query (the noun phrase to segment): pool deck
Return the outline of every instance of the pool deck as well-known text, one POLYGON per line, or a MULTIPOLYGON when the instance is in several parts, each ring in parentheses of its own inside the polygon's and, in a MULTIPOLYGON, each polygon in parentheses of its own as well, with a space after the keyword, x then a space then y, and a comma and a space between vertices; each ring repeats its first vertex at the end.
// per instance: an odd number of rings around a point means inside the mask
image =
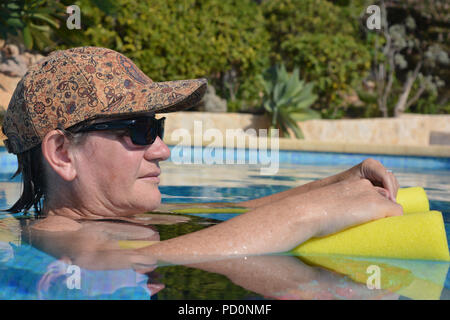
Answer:
MULTIPOLYGON (((422 146, 400 145, 387 145, 367 144, 345 143, 338 143, 311 141, 307 141, 298 139, 283 138, 279 138, 279 150, 294 151, 324 152, 362 154, 387 155, 416 156, 446 158, 450 158, 450 146, 422 146)), ((174 146, 183 144, 176 140, 174 140, 169 137, 165 137, 164 141, 169 145, 174 146)), ((203 141, 200 143, 192 143, 193 146, 209 146, 213 147, 209 141, 203 141)), ((245 141, 245 148, 251 148, 248 138, 245 141)))
MULTIPOLYGON (((309 120, 298 123, 306 139, 279 138, 278 143, 279 150, 363 154, 450 158, 450 115, 420 115, 411 114, 396 118, 345 119, 339 120, 309 120), (440 136, 436 137, 437 132, 440 136)), ((257 131, 261 129, 268 128, 267 117, 259 115, 232 113, 183 112, 177 112, 160 115, 167 117, 165 141, 168 145, 178 145, 180 141, 176 140, 180 135, 174 134, 180 127, 194 137, 190 143, 195 146, 214 146, 202 135, 210 129, 210 136, 220 132, 217 137, 227 139, 228 131, 242 130, 246 136, 256 135, 256 131, 252 133, 248 130, 257 131)), ((245 148, 251 148, 248 137, 245 141, 245 148)), ((233 146, 233 142, 225 145, 233 146)))
POLYGON ((280 150, 293 150, 306 151, 325 152, 348 153, 375 154, 395 155, 412 156, 444 157, 450 157, 450 146, 422 146, 400 145, 388 145, 366 144, 344 143, 314 142, 292 139, 286 139, 280 138, 280 150))

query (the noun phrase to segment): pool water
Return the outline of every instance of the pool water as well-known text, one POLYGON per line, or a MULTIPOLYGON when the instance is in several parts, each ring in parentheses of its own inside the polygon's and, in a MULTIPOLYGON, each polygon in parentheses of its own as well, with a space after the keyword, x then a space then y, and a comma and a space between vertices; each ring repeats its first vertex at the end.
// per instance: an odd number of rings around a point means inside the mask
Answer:
MULTIPOLYGON (((26 221, 34 218, 0 213, 0 299, 268 299, 450 299, 450 277, 447 263, 424 261, 401 261, 382 259, 367 260, 349 257, 326 257, 327 261, 320 265, 311 260, 283 255, 251 258, 223 262, 234 266, 244 274, 255 278, 231 277, 197 268, 178 265, 162 266, 148 272, 136 272, 131 268, 114 270, 81 268, 68 271, 69 264, 63 259, 56 259, 51 255, 28 244, 22 231, 26 221), (365 270, 369 263, 378 265, 389 275, 382 281, 384 290, 370 290, 361 278, 361 270, 365 270), (296 266, 291 278, 276 277, 287 266, 296 266), (351 273, 341 274, 334 269, 336 265, 353 268, 351 273)), ((160 187, 163 203, 183 203, 236 202, 248 200, 268 195, 335 174, 348 168, 361 160, 341 154, 335 163, 320 163, 321 153, 316 153, 317 165, 311 161, 300 163, 281 163, 277 176, 262 176, 257 165, 177 165, 171 162, 161 163, 162 173, 160 187)), ((386 160, 400 182, 401 187, 424 186, 430 200, 430 207, 443 213, 448 238, 450 232, 450 169, 445 165, 420 168, 417 164, 417 159, 413 159, 414 166, 408 167, 408 157, 386 160)), ((188 214, 189 220, 185 222, 158 225, 157 229, 161 240, 170 238, 201 229, 231 218, 237 214, 230 213, 188 214)), ((14 171, 1 164, 0 158, 0 210, 11 206, 18 197, 20 190, 20 179, 8 180, 14 171)))

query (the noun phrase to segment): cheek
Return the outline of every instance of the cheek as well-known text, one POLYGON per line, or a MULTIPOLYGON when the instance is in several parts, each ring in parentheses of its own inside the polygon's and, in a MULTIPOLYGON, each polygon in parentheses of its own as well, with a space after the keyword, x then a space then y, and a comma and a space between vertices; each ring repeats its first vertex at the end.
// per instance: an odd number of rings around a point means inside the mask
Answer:
POLYGON ((102 172, 102 179, 104 182, 109 184, 111 188, 121 189, 123 193, 125 189, 130 189, 135 182, 139 166, 139 162, 134 159, 128 159, 125 157, 120 157, 113 155, 103 158, 101 164, 97 169, 102 172))
POLYGON ((83 151, 81 163, 84 170, 90 177, 91 183, 94 183, 104 189, 116 189, 131 188, 136 179, 140 164, 139 158, 134 153, 127 153, 122 146, 117 143, 110 141, 97 141, 95 140, 85 146, 87 147, 83 151), (92 181, 94 179, 97 181, 92 181))

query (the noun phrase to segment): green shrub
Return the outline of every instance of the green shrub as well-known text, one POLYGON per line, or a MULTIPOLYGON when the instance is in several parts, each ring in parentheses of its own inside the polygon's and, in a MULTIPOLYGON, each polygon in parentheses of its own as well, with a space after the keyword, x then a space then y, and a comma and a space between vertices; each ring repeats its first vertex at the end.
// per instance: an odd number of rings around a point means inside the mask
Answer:
POLYGON ((64 12, 64 7, 56 0, 13 0, 0 3, 0 37, 8 40, 12 36, 17 36, 23 43, 27 50, 37 49, 43 51, 55 45, 54 41, 51 38, 54 30, 58 29, 64 12))
POLYGON ((425 114, 450 114, 450 101, 443 104, 438 103, 438 96, 435 94, 428 94, 420 98, 415 105, 408 110, 408 112, 411 112, 425 114))
POLYGON ((315 92, 320 96, 315 107, 320 109, 324 117, 338 117, 343 115, 341 95, 351 87, 361 82, 367 74, 370 67, 370 57, 369 52, 365 45, 358 40, 358 25, 357 20, 352 18, 354 14, 353 10, 344 9, 324 0, 281 0, 279 1, 266 1, 263 5, 263 11, 266 18, 266 28, 270 32, 272 44, 272 58, 274 62, 283 61, 288 69, 292 70, 295 66, 299 66, 305 80, 316 82, 315 92))
POLYGON ((251 0, 187 0, 183 1, 173 0, 119 0, 116 5, 121 8, 114 14, 108 15, 87 0, 80 0, 79 5, 82 12, 82 22, 86 27, 86 42, 91 45, 108 47, 120 51, 129 57, 147 74, 155 81, 161 81, 186 78, 208 77, 221 96, 235 102, 241 99, 248 101, 257 101, 263 86, 254 79, 269 65, 269 36, 264 27, 264 20, 259 6, 251 0))
POLYGON ((275 1, 271 0, 267 0, 262 3, 263 13, 265 17, 266 29, 270 32, 271 42, 273 46, 273 56, 278 62, 283 59, 290 59, 291 56, 283 51, 282 45, 286 40, 300 36, 306 33, 317 34, 328 34, 333 35, 338 33, 356 35, 357 27, 348 18, 341 9, 341 8, 325 0, 281 0, 275 1))
POLYGON ((329 106, 330 110, 322 110, 335 113, 340 103, 340 98, 337 92, 346 92, 365 77, 370 67, 370 57, 368 52, 364 46, 356 42, 352 37, 344 35, 304 34, 304 35, 289 39, 283 43, 283 50, 291 57, 291 61, 288 61, 288 66, 296 65, 300 66, 303 71, 304 78, 309 81, 315 81, 320 98, 320 104, 323 106, 329 106))

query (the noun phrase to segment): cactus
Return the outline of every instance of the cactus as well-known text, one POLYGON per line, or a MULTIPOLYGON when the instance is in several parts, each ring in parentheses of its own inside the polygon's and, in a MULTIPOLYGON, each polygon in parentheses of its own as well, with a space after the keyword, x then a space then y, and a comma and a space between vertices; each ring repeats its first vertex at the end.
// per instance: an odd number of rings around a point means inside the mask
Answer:
POLYGON ((288 129, 292 130, 297 138, 303 138, 303 134, 296 121, 300 119, 304 120, 310 118, 315 118, 320 117, 319 113, 309 108, 317 100, 317 95, 313 93, 313 83, 307 83, 299 78, 299 69, 295 68, 291 74, 288 73, 284 65, 278 65, 268 69, 264 74, 264 89, 263 106, 271 121, 271 128, 280 129, 280 134, 283 135, 289 134, 288 129))

